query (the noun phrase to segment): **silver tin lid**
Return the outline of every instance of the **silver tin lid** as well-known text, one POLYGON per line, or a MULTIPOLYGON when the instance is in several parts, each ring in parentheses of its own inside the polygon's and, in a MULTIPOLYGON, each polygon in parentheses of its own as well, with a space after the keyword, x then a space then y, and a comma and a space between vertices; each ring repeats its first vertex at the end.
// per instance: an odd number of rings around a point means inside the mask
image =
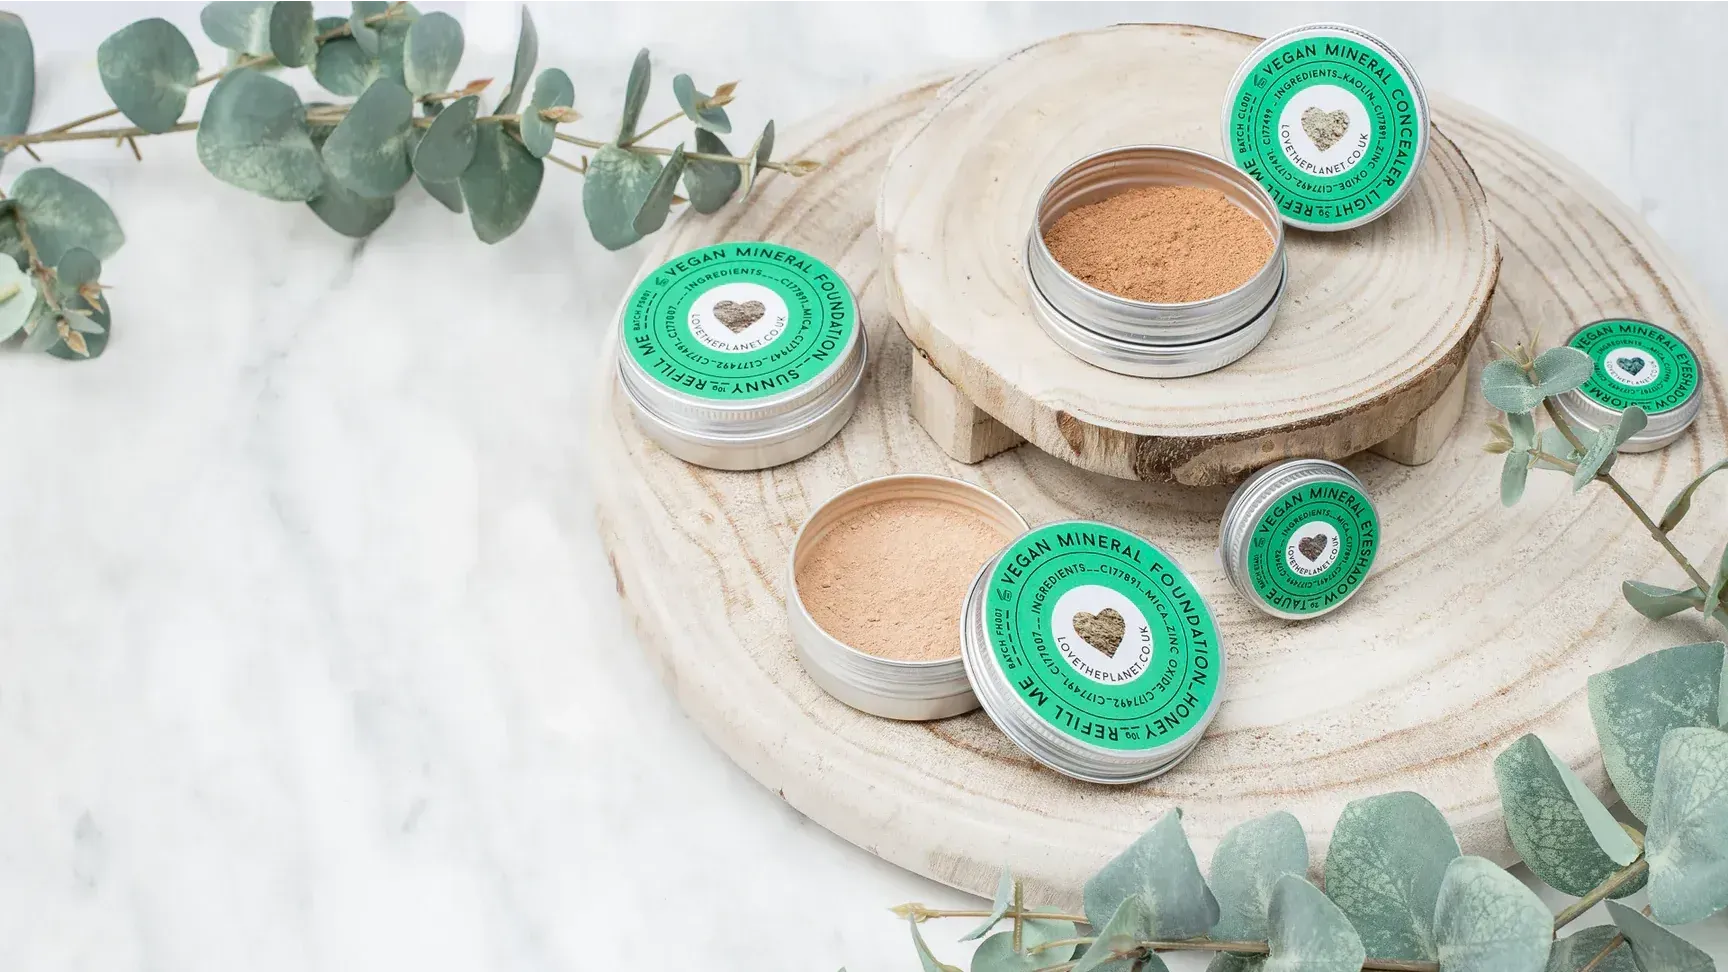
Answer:
POLYGON ((1272 616, 1292 620, 1314 618, 1337 609, 1359 589, 1373 565, 1381 540, 1378 513, 1361 482, 1346 467, 1321 459, 1292 459, 1259 471, 1237 489, 1226 509, 1220 529, 1220 559, 1230 583, 1257 608, 1272 616))
POLYGON ((1620 451, 1631 453, 1652 451, 1672 443, 1692 424, 1702 405, 1702 371, 1696 353, 1676 334, 1649 322, 1615 317, 1586 324, 1571 334, 1566 343, 1590 356, 1594 365, 1591 377, 1579 388, 1554 398, 1555 404, 1570 421, 1591 430, 1614 423, 1625 409, 1635 405, 1647 412, 1647 426, 1620 446, 1620 451))
POLYGON ((1414 184, 1429 143, 1430 110, 1422 84, 1409 62, 1385 41, 1362 29, 1335 23, 1316 23, 1289 29, 1266 39, 1248 55, 1230 82, 1221 111, 1225 156, 1265 187, 1288 225, 1314 231, 1340 231, 1366 224, 1390 211, 1414 184))
POLYGON ((1174 561, 1148 541, 1118 527, 1087 521, 1068 521, 1041 526, 1021 535, 980 571, 962 610, 962 658, 980 705, 1009 738, 1041 764, 1076 779, 1111 784, 1138 782, 1168 771, 1194 750, 1223 699, 1225 651, 1213 615, 1189 578, 1174 561))

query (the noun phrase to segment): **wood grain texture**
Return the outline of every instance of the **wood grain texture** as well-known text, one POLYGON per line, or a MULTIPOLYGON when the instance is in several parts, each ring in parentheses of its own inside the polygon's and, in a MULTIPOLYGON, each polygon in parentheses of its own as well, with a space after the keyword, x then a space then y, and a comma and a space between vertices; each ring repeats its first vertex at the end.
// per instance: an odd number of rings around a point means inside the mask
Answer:
POLYGON ((1370 451, 1405 465, 1421 465, 1433 460, 1456 429, 1458 421, 1464 411, 1466 400, 1473 389, 1468 369, 1462 368, 1438 400, 1395 434, 1372 447, 1370 451))
POLYGON ((1187 26, 1141 24, 1067 35, 1031 46, 950 86, 904 141, 890 163, 878 208, 889 306, 913 342, 964 396, 1038 447, 1083 468, 1119 477, 1202 485, 1234 482, 1270 461, 1294 455, 1341 458, 1389 438, 1440 398, 1462 366, 1493 292, 1498 256, 1481 186, 1454 144, 1437 130, 1409 194, 1390 214, 1352 233, 1286 233, 1290 283, 1271 333, 1251 354, 1218 372, 1178 379, 1141 379, 1108 372, 1063 353, 1035 323, 1027 294, 1023 250, 1037 200, 1050 178, 1077 158, 1111 146, 1152 142, 1221 154, 1220 115, 1230 77, 1257 41, 1240 34, 1187 26))
MULTIPOLYGON (((801 462, 756 473, 710 472, 665 455, 638 432, 614 384, 610 352, 601 360, 589 442, 601 531, 643 647, 694 722, 742 768, 817 823, 891 862, 971 892, 989 893, 1004 862, 1029 879, 1033 899, 1075 906, 1081 881, 1173 804, 1187 809, 1186 826, 1203 861, 1231 825, 1282 807, 1303 821, 1317 864, 1345 802, 1380 792, 1415 789, 1442 807, 1469 852, 1510 860, 1491 770, 1492 757, 1524 732, 1536 732, 1599 793, 1607 787, 1584 701, 1586 675, 1658 648, 1719 635, 1691 618, 1648 623, 1620 602, 1618 583, 1629 576, 1679 586, 1677 572, 1606 489, 1572 495, 1562 475, 1535 473, 1524 505, 1508 511, 1497 504, 1499 458, 1480 451, 1486 408, 1471 392, 1459 430, 1430 464, 1412 469, 1369 454, 1348 461, 1381 507, 1386 542, 1371 579, 1346 608, 1311 623, 1285 623, 1258 614, 1230 590, 1213 553, 1228 489, 1174 487, 1085 473, 1036 449, 1017 449, 974 466, 951 461, 910 418, 908 381, 913 350, 885 309, 871 215, 888 148, 937 90, 929 84, 863 105, 822 136, 788 134, 787 149, 829 164, 805 180, 769 175, 746 206, 676 222, 643 254, 644 266, 717 239, 771 239, 808 250, 834 265, 858 289, 874 355, 858 414, 836 440, 801 462), (1076 516, 1116 522, 1157 542, 1190 572, 1218 615, 1231 670, 1225 701, 1200 748, 1166 777, 1122 789, 1076 783, 1034 765, 980 713, 927 724, 896 723, 863 715, 826 696, 797 666, 784 624, 786 555, 799 525, 824 499, 865 478, 907 470, 951 475, 992 488, 1035 524, 1076 516)), ((1477 167, 1506 245, 1501 285, 1485 328, 1494 339, 1514 340, 1538 326, 1552 337, 1579 321, 1621 313, 1649 319, 1687 335, 1711 376, 1728 356, 1728 342, 1644 226, 1590 179, 1494 121, 1447 101, 1441 119, 1477 167)), ((1695 428, 1664 452, 1623 457, 1616 469, 1636 497, 1659 504, 1728 447, 1722 387, 1710 382, 1695 428)), ((1728 529, 1728 503, 1700 501, 1677 541, 1698 558, 1728 529)))

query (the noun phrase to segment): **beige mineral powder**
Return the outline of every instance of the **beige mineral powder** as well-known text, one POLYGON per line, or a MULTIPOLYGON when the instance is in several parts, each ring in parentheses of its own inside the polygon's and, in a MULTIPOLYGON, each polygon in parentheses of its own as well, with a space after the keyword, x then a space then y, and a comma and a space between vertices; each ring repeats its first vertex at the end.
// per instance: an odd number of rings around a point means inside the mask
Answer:
POLYGON ((958 656, 961 603, 981 567, 1013 538, 985 516, 955 504, 926 499, 894 499, 852 511, 823 534, 798 564, 795 580, 801 602, 822 630, 838 641, 871 655, 902 661, 931 661, 958 656))

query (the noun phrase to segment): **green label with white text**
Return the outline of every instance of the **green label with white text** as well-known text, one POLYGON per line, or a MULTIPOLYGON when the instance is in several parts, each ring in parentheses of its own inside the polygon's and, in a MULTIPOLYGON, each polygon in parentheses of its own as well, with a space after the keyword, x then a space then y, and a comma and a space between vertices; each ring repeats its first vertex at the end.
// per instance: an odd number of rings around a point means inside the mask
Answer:
POLYGON ((1592 374, 1579 391, 1597 403, 1619 412, 1635 404, 1651 415, 1673 410, 1688 400, 1698 390, 1699 368, 1696 356, 1677 336, 1655 325, 1637 320, 1617 319, 1600 321, 1586 326, 1570 339, 1569 345, 1588 354, 1595 364, 1592 374))
POLYGON ((1344 483, 1329 481, 1299 485, 1278 498, 1258 520, 1249 538, 1246 559, 1249 584, 1267 604, 1282 612, 1301 615, 1321 613, 1338 605, 1359 588, 1374 562, 1380 536, 1379 521, 1374 507, 1360 491, 1344 483))
POLYGON ((738 241, 693 250, 655 269, 637 286, 626 306, 621 324, 625 350, 642 370, 662 384, 700 399, 743 400, 773 396, 810 382, 841 360, 859 325, 852 293, 837 272, 806 253, 776 244, 738 241))
POLYGON ((1382 53, 1345 35, 1303 37, 1277 48, 1252 65, 1228 106, 1226 141, 1233 162, 1264 186, 1286 218, 1303 223, 1325 225, 1344 223, 1370 215, 1392 201, 1411 178, 1426 124, 1412 79, 1382 53))
POLYGON ((1203 724, 1221 687, 1222 661, 1214 618, 1185 573, 1165 553, 1131 533, 1101 523, 1065 522, 1040 527, 1017 540, 997 562, 986 598, 986 629, 994 656, 1014 692, 1051 727, 1087 743, 1112 750, 1150 750, 1171 743, 1203 724))

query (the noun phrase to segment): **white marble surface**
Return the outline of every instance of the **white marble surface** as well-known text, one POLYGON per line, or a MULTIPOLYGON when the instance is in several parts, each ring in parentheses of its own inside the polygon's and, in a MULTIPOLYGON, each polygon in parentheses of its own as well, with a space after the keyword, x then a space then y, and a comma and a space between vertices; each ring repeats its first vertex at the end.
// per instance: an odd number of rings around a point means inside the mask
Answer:
MULTIPOLYGON (((637 258, 593 245, 580 222, 578 178, 550 169, 538 212, 523 231, 496 248, 474 243, 462 220, 414 196, 364 245, 333 236, 304 207, 269 203, 214 182, 183 135, 143 140, 144 164, 102 143, 51 148, 48 160, 102 190, 122 217, 130 241, 106 270, 118 328, 106 358, 82 367, 38 356, 0 355, 0 773, 0 967, 10 970, 422 970, 651 968, 881 970, 915 968, 902 927, 884 909, 900 900, 966 901, 832 838, 737 770, 685 721, 634 648, 593 530, 584 439, 596 344, 637 258)), ((1325 16, 1380 30, 1410 54, 1429 84, 1527 127, 1642 210, 1724 307, 1728 278, 1718 166, 1728 121, 1714 67, 1728 11, 1709 7, 1302 5, 825 6, 537 6, 543 62, 569 68, 596 131, 611 123, 629 58, 640 44, 654 48, 659 83, 648 116, 668 106, 671 73, 744 80, 734 115, 743 128, 805 116, 870 83, 997 53, 1060 30, 1125 20, 1184 20, 1262 32, 1325 16)), ((160 13, 197 36, 194 4, 21 4, 40 51, 37 129, 106 105, 93 67, 96 43, 128 20, 160 13)), ((451 5, 469 31, 465 77, 508 75, 513 4, 451 5)), ((1728 960, 1728 918, 1719 916, 1689 933, 1728 960)), ((959 922, 930 932, 952 960, 959 922)))

